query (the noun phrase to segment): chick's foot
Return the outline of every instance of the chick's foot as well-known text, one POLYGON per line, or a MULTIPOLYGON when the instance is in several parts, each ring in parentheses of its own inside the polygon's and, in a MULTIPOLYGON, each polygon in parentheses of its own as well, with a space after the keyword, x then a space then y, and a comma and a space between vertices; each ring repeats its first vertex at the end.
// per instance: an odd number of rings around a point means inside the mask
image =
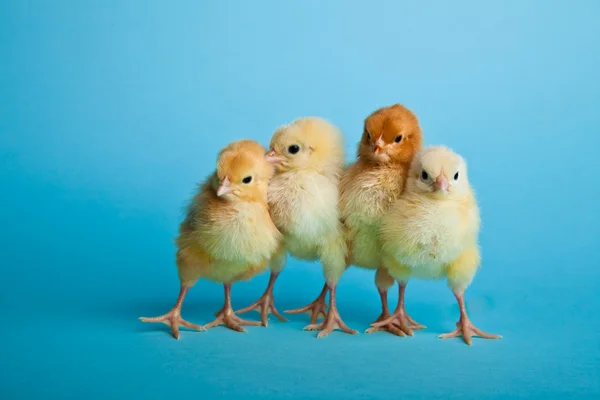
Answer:
POLYGON ((471 345, 473 336, 478 336, 485 339, 499 339, 503 337, 496 334, 491 334, 484 332, 473 325, 468 318, 465 320, 461 319, 456 324, 457 328, 452 332, 440 335, 439 338, 444 339, 453 338, 457 337, 462 336, 465 343, 471 345))
POLYGON ((312 302, 306 306, 296 309, 284 311, 289 314, 298 314, 307 313, 311 317, 310 322, 311 324, 315 324, 321 315, 324 319, 327 314, 327 306, 325 300, 328 289, 326 284, 318 297, 312 302))
POLYGON ((427 327, 417 322, 413 319, 404 311, 404 314, 410 328, 414 330, 419 330, 426 329, 427 327))
POLYGON ((371 328, 368 328, 364 333, 373 333, 379 331, 386 331, 395 334, 399 336, 405 336, 405 333, 401 330, 399 326, 395 324, 395 320, 391 320, 388 324, 387 321, 384 325, 378 326, 373 325, 389 320, 391 316, 387 310, 386 310, 371 324, 371 328))
POLYGON ((240 332, 247 332, 241 325, 252 326, 260 326, 262 322, 245 320, 235 315, 231 305, 231 298, 230 294, 231 286, 230 284, 224 284, 225 294, 225 303, 223 308, 217 313, 217 317, 215 320, 204 326, 204 329, 209 329, 216 326, 224 325, 233 330, 240 332))
POLYGON ((239 314, 245 313, 254 310, 259 312, 261 316, 261 322, 264 327, 268 327, 268 318, 270 312, 277 317, 281 322, 285 322, 288 320, 280 314, 274 304, 273 286, 278 275, 277 273, 272 273, 269 282, 268 286, 261 298, 249 306, 237 311, 236 313, 239 314))
POLYGON ((426 328, 425 326, 418 323, 408 315, 405 309, 404 300, 406 285, 407 284, 399 281, 399 291, 398 304, 393 314, 386 317, 385 316, 387 310, 384 306, 382 314, 375 322, 371 324, 371 328, 367 329, 366 333, 371 333, 379 331, 386 331, 394 334, 398 336, 413 336, 413 330, 417 330, 426 328))
POLYGON ((413 328, 407 323, 408 321, 405 311, 403 309, 395 311, 391 316, 382 320, 377 320, 371 324, 371 328, 367 329, 366 333, 371 333, 379 331, 386 331, 394 334, 398 336, 413 336, 413 328))
MULTIPOLYGON (((382 312, 380 315, 371 325, 384 321, 385 321, 391 317, 391 315, 389 312, 387 301, 387 289, 379 289, 380 296, 382 305, 382 312)), ((366 333, 372 333, 378 331, 387 331, 396 334, 400 336, 404 336, 404 333, 395 325, 393 323, 378 327, 372 327, 366 330, 366 333)))
POLYGON ((273 296, 272 294, 265 293, 260 299, 251 305, 237 311, 236 313, 239 314, 245 313, 253 310, 259 312, 261 316, 261 324, 265 327, 267 327, 269 318, 268 317, 269 313, 273 314, 276 317, 282 322, 286 322, 288 320, 281 315, 275 306, 273 296))
POLYGON ((189 287, 183 286, 182 285, 178 299, 172 310, 162 316, 149 318, 147 317, 141 317, 140 320, 147 323, 163 323, 169 326, 175 339, 179 339, 180 335, 179 327, 184 327, 200 331, 206 330, 202 326, 191 323, 181 318, 181 310, 182 304, 189 287))
POLYGON ((321 338, 327 336, 336 329, 339 329, 346 333, 356 335, 358 331, 349 328, 343 321, 340 316, 336 306, 335 291, 335 286, 332 286, 330 290, 330 304, 329 309, 324 320, 319 323, 313 323, 305 327, 304 330, 320 330, 316 338, 321 338))
POLYGON ((215 320, 204 326, 204 329, 209 329, 220 325, 224 325, 233 330, 240 332, 248 332, 241 325, 252 326, 260 326, 261 322, 257 321, 253 321, 245 320, 236 316, 232 308, 228 308, 223 311, 221 311, 215 320))
POLYGON ((189 322, 181 318, 180 314, 180 310, 174 309, 168 313, 158 317, 154 317, 150 318, 146 317, 141 317, 140 320, 147 323, 156 323, 161 322, 169 326, 175 339, 179 339, 180 335, 179 327, 184 327, 200 331, 204 331, 205 330, 202 326, 195 324, 189 322))
POLYGON ((460 318, 456 325, 457 327, 454 331, 440 335, 439 338, 444 339, 453 338, 462 336, 465 343, 471 345, 473 336, 477 336, 486 339, 499 339, 503 337, 499 335, 487 333, 474 326, 467 315, 464 299, 464 292, 455 292, 455 296, 458 302, 460 310, 460 318))

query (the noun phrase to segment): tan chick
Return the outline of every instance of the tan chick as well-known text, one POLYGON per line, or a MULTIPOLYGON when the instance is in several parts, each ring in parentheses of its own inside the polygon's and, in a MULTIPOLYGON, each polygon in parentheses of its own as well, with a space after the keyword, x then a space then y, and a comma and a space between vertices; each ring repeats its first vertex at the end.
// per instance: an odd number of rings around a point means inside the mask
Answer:
POLYGON ((273 166, 265 160, 266 149, 255 141, 243 140, 228 145, 219 153, 216 172, 203 184, 189 206, 186 218, 181 224, 177 244, 176 260, 181 284, 179 297, 173 309, 163 316, 152 318, 140 318, 145 322, 161 322, 170 326, 174 337, 179 338, 179 326, 200 330, 223 324, 236 331, 246 331, 241 325, 261 325, 257 322, 244 320, 236 316, 232 309, 230 292, 233 282, 249 279, 267 268, 268 262, 279 247, 282 237, 270 217, 268 210, 267 193, 268 183, 274 172, 273 166), (184 298, 188 291, 201 278, 224 284, 225 304, 217 314, 217 319, 204 327, 187 322, 181 318, 181 309, 184 298))
MULTIPOLYGON (((382 225, 381 232, 384 265, 392 277, 405 284, 410 278, 425 279, 446 279, 458 302, 460 309, 460 318, 455 331, 439 336, 443 338, 462 336, 467 344, 471 344, 472 335, 490 339, 499 339, 499 335, 485 333, 473 325, 468 317, 464 302, 464 293, 474 277, 480 265, 480 255, 478 241, 480 222, 479 211, 475 197, 468 180, 466 164, 462 157, 447 148, 439 146, 422 150, 415 158, 410 170, 406 188, 402 196, 391 208, 382 225)), ((406 317, 401 309, 399 313, 372 325, 378 327, 406 317)))
MULTIPOLYGON (((358 160, 347 168, 342 177, 340 187, 340 211, 345 230, 350 255, 348 264, 376 271, 375 280, 381 299, 382 312, 375 322, 383 321, 390 316, 387 300, 387 293, 394 281, 382 266, 381 247, 379 236, 382 218, 390 207, 403 191, 410 166, 414 156, 422 147, 422 133, 417 117, 407 108, 398 103, 375 111, 365 119, 363 134, 357 150, 358 160)), ((411 329, 425 328, 412 320, 405 312, 406 320, 400 324, 392 323, 376 328, 370 328, 367 332, 385 330, 399 335, 412 334, 411 329)), ((405 285, 400 282, 398 307, 402 307, 405 285)))
MULTIPOLYGON (((320 330, 318 337, 326 336, 337 327, 346 333, 357 334, 355 330, 348 328, 339 315, 336 305, 336 285, 345 269, 345 259, 347 251, 338 212, 338 191, 339 179, 344 162, 343 141, 341 134, 336 127, 324 119, 312 117, 298 119, 289 124, 278 129, 272 137, 268 157, 276 166, 276 175, 270 182, 268 195, 271 215, 277 227, 284 235, 283 244, 270 263, 271 278, 265 293, 257 302, 239 312, 245 312, 255 308, 262 311, 262 323, 266 325, 267 311, 272 309, 275 313, 272 290, 275 280, 284 267, 287 253, 296 258, 309 261, 321 261, 327 288, 330 292, 330 306, 324 320, 318 324, 314 321, 304 329, 311 330, 320 330)), ((288 311, 292 313, 311 311, 318 313, 324 311, 322 306, 310 305, 301 309, 288 311)))

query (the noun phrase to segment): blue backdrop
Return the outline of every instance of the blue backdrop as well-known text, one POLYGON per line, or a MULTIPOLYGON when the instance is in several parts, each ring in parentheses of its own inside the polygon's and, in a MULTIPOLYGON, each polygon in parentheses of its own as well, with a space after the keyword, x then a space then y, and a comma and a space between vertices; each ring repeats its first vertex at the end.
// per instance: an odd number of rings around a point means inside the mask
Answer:
MULTIPOLYGON (((200 398, 485 398, 552 396, 591 398, 600 394, 599 283, 598 148, 600 131, 600 1, 377 1, 353 3, 347 1, 65 1, 4 0, 0 4, 0 352, 2 398, 104 398, 193 396, 200 398), (183 210, 197 183, 213 170, 217 150, 230 141, 251 137, 266 144, 276 126, 302 115, 318 115, 330 119, 344 131, 349 160, 353 157, 364 117, 376 108, 401 101, 420 117, 427 144, 447 144, 466 157, 482 210, 483 267, 466 296, 472 320, 484 330, 505 335, 501 341, 475 340, 472 348, 458 340, 439 341, 436 335, 453 329, 459 313, 453 297, 443 282, 412 282, 407 291, 409 313, 430 328, 409 339, 382 333, 354 337, 337 332, 322 340, 301 329, 309 320, 301 315, 241 334, 220 327, 204 333, 184 331, 179 342, 171 338, 167 326, 143 324, 136 317, 162 314, 172 306, 178 291, 173 242, 183 210)), ((340 280, 338 304, 348 325, 363 332, 380 311, 371 272, 352 269, 340 280)), ((320 266, 291 261, 274 290, 280 310, 304 305, 318 293, 322 280, 320 266)), ((189 321, 207 323, 222 303, 222 287, 201 281, 191 292, 182 312, 189 321)), ((267 274, 233 287, 234 308, 247 305, 263 292, 267 274)))

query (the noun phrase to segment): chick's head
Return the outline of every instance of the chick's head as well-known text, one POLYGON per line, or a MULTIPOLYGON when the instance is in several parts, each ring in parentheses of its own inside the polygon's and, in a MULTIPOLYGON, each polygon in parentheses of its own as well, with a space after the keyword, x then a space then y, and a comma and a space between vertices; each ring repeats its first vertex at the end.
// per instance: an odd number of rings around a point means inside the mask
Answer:
POLYGON ((264 156, 266 152, 265 148, 257 142, 250 140, 242 140, 230 144, 222 150, 219 154, 217 162, 216 179, 214 186, 217 196, 229 201, 266 201, 268 183, 274 173, 273 166, 266 161, 264 156))
POLYGON ((405 107, 399 104, 390 106, 377 110, 367 117, 364 124, 364 131, 358 147, 358 157, 364 160, 378 164, 395 163, 405 163, 410 164, 415 154, 422 148, 422 134, 417 117, 405 107))
POLYGON ((344 152, 343 139, 339 130, 331 123, 323 119, 315 117, 298 118, 289 124, 278 128, 273 135, 270 144, 270 150, 266 158, 270 162, 275 165, 279 172, 309 170, 321 173, 330 173, 339 174, 344 162, 344 152))
POLYGON ((467 168, 465 160, 459 155, 451 150, 443 146, 433 146, 422 150, 415 156, 409 174, 407 185, 407 191, 426 195, 434 198, 443 199, 457 199, 465 197, 470 191, 470 187, 467 176, 467 168))

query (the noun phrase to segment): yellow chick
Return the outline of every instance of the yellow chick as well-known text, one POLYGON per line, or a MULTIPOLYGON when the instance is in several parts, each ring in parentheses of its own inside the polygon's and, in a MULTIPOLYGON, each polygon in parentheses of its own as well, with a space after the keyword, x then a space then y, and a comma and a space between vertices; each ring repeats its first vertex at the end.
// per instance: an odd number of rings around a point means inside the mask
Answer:
MULTIPOLYGON (((266 325, 266 309, 274 310, 272 292, 274 283, 278 275, 284 267, 287 253, 296 258, 309 261, 321 261, 326 282, 330 295, 330 304, 324 320, 317 325, 316 319, 304 329, 311 330, 320 330, 318 337, 324 337, 337 328, 347 333, 356 335, 357 331, 348 328, 339 315, 336 305, 336 285, 346 266, 345 259, 347 250, 339 217, 338 206, 338 184, 344 161, 343 142, 342 135, 336 127, 324 119, 312 117, 298 119, 287 125, 277 129, 272 138, 267 158, 276 166, 276 174, 269 184, 268 198, 271 215, 276 226, 284 235, 282 246, 270 262, 271 274, 270 283, 265 293, 258 302, 240 311, 244 312, 254 309, 261 309, 263 318, 262 324, 266 325)), ((314 314, 324 313, 325 304, 321 302, 287 312, 292 313, 308 312, 314 314)))
POLYGON ((186 218, 181 224, 177 244, 176 260, 181 284, 179 298, 171 311, 159 317, 140 319, 144 322, 161 322, 170 326, 174 337, 179 339, 179 326, 200 330, 223 324, 236 331, 244 332, 242 325, 261 325, 257 322, 244 320, 236 316, 232 309, 230 292, 232 283, 250 278, 266 269, 269 261, 279 246, 282 236, 269 216, 267 195, 268 183, 274 173, 274 168, 265 158, 266 149, 255 141, 243 140, 228 145, 219 153, 216 172, 203 184, 189 206, 186 218), (188 291, 201 278, 224 284, 225 304, 217 314, 217 319, 204 327, 187 322, 181 318, 181 309, 184 298, 188 291))
MULTIPOLYGON (((461 336, 467 344, 471 344, 471 338, 476 335, 488 339, 499 339, 499 335, 485 333, 473 325, 469 319, 464 305, 464 292, 471 282, 480 264, 480 255, 478 241, 480 222, 479 211, 475 197, 468 180, 466 164, 462 157, 445 147, 437 146, 424 149, 414 159, 410 170, 405 191, 391 208, 382 225, 381 234, 384 266, 392 277, 405 284, 410 278, 427 279, 446 279, 458 302, 460 309, 460 318, 455 331, 439 336, 445 338, 461 336)), ((403 307, 386 320, 371 325, 375 327, 382 326, 394 320, 400 322, 405 320, 403 307)))

